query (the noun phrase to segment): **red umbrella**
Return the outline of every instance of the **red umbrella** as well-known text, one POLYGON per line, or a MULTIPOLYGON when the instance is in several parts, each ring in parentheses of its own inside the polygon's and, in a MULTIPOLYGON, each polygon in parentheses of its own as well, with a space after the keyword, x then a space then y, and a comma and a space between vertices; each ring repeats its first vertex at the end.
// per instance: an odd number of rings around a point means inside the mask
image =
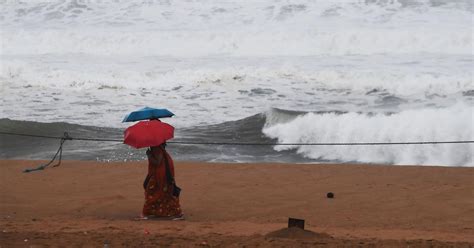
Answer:
POLYGON ((141 121, 127 128, 124 133, 124 143, 136 148, 140 148, 160 145, 166 141, 174 137, 174 127, 166 123, 162 122, 158 120, 152 120, 148 121, 141 121))

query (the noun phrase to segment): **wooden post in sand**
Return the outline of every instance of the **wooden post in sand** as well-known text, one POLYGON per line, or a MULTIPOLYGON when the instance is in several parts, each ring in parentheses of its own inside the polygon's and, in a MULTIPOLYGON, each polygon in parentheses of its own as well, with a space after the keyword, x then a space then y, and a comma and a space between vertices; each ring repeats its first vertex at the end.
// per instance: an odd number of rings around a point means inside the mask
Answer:
POLYGON ((288 223, 288 228, 295 227, 299 228, 304 230, 304 226, 305 220, 301 219, 291 218, 289 218, 288 223))

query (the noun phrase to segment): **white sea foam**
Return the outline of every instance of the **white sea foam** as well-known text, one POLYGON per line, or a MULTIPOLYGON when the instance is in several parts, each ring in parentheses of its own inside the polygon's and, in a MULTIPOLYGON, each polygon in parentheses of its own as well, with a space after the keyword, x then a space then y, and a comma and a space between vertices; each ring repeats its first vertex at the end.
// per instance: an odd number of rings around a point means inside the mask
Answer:
POLYGON ((469 1, 458 1, 457 4, 425 1, 306 1, 291 4, 277 1, 243 2, 227 1, 165 2, 155 1, 139 3, 125 1, 112 4, 92 1, 76 1, 26 2, 8 1, 1 14, 3 48, 1 54, 57 54, 80 53, 97 55, 158 56, 178 56, 182 57, 218 55, 239 56, 309 56, 320 55, 375 54, 384 53, 395 54, 418 53, 465 54, 472 50, 472 7, 469 1))
POLYGON ((320 90, 340 90, 363 94, 371 90, 384 91, 389 94, 406 96, 415 95, 448 95, 473 89, 471 68, 473 60, 471 56, 445 56, 441 57, 424 55, 416 56, 374 56, 328 57, 301 57, 297 56, 276 58, 243 58, 213 57, 178 59, 171 57, 148 57, 144 58, 126 57, 102 58, 104 57, 78 55, 74 56, 73 61, 68 61, 62 56, 43 55, 45 56, 4 56, 0 77, 4 81, 13 82, 18 85, 35 85, 44 87, 89 89, 93 90, 104 87, 130 89, 169 89, 179 86, 195 87, 208 83, 232 88, 236 90, 248 90, 253 86, 257 88, 263 85, 285 93, 291 85, 295 90, 309 91, 320 90))
MULTIPOLYGON (((402 142, 425 141, 445 141, 474 140, 474 107, 458 104, 448 108, 412 110, 403 111, 396 114, 388 115, 379 114, 371 115, 360 113, 354 113, 336 114, 332 113, 320 114, 309 113, 298 117, 291 121, 279 124, 269 125, 262 131, 269 137, 276 138, 281 143, 346 143, 369 142, 402 142)), ((385 146, 276 146, 275 150, 283 150, 294 149, 299 153, 307 157, 315 159, 377 163, 390 163, 402 165, 412 164, 429 165, 458 165, 473 166, 473 158, 474 144, 449 144, 441 145, 407 145, 385 146)))

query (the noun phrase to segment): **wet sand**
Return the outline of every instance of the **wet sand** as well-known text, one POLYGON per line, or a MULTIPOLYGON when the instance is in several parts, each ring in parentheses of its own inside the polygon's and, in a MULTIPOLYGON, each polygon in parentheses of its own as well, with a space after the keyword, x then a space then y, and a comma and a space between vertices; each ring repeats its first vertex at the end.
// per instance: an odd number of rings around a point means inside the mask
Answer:
POLYGON ((145 247, 149 246, 198 247, 352 247, 473 247, 474 241, 474 168, 413 166, 343 165, 253 164, 233 164, 186 162, 176 162, 177 182, 182 189, 181 202, 186 217, 185 221, 135 221, 141 210, 143 199, 142 183, 146 173, 146 162, 104 163, 85 161, 64 161, 61 166, 31 173, 22 173, 22 169, 36 167, 42 161, 24 161, 2 160, 0 166, 0 247, 28 247, 69 246, 102 247, 105 243, 112 247, 145 247), (307 233, 301 230, 285 229, 289 217, 305 219, 307 233), (333 192, 335 197, 331 199, 326 198, 327 192, 333 192))

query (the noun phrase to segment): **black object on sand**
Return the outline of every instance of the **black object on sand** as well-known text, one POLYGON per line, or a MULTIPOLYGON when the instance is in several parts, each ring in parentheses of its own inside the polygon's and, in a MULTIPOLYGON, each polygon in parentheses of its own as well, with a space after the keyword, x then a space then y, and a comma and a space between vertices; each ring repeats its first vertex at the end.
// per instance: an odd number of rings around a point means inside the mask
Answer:
POLYGON ((288 228, 295 227, 299 228, 304 230, 304 225, 305 221, 302 219, 289 218, 288 223, 288 228))
POLYGON ((328 192, 327 194, 327 198, 334 198, 334 194, 332 192, 328 192))

